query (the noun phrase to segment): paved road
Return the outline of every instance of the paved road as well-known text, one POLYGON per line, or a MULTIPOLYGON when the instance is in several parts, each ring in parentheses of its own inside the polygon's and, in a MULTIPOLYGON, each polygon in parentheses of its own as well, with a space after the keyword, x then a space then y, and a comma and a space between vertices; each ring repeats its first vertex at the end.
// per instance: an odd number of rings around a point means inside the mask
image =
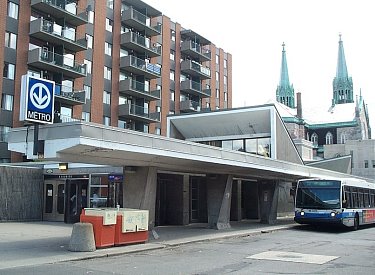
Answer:
POLYGON ((296 225, 287 230, 277 231, 255 235, 203 241, 170 247, 164 249, 139 252, 111 257, 59 263, 29 267, 0 270, 0 274, 153 274, 338 274, 342 275, 349 274, 375 274, 375 227, 368 227, 357 231, 318 229, 312 227, 296 225))

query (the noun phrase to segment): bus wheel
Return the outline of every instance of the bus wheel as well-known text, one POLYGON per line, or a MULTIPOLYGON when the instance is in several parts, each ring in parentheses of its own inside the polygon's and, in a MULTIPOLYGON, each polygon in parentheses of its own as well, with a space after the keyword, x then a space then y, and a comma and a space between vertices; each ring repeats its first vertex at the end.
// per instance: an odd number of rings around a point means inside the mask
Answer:
POLYGON ((354 223, 353 230, 358 230, 359 226, 359 219, 358 214, 356 214, 354 219, 354 223))

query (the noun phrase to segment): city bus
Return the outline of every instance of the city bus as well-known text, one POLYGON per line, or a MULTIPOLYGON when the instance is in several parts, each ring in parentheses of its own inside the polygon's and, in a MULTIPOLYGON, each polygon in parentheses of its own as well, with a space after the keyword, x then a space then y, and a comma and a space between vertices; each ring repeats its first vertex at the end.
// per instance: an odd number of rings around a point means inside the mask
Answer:
POLYGON ((316 225, 323 224, 331 224, 342 225, 357 230, 360 225, 375 223, 375 184, 359 179, 351 178, 353 179, 306 179, 298 181, 296 190, 295 205, 295 214, 294 221, 300 224, 312 224, 316 225))

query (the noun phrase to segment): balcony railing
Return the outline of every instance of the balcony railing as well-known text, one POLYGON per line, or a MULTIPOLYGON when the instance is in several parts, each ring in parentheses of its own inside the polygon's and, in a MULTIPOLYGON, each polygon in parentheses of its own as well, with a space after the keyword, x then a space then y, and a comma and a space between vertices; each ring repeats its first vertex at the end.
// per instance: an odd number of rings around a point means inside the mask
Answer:
POLYGON ((137 119, 146 122, 150 123, 155 122, 159 122, 160 120, 160 113, 149 113, 149 109, 142 106, 137 105, 133 104, 123 104, 119 105, 119 116, 122 117, 129 117, 133 119, 137 119))
POLYGON ((64 115, 59 113, 55 113, 54 118, 54 123, 66 123, 70 122, 81 121, 81 119, 73 118, 70 116, 64 115))
POLYGON ((122 14, 122 21, 126 23, 127 25, 136 29, 137 30, 145 31, 146 35, 154 36, 156 35, 160 35, 161 33, 162 25, 160 24, 151 25, 151 18, 140 12, 131 7, 128 9, 123 11, 122 14))
POLYGON ((200 103, 192 100, 187 99, 180 102, 180 112, 199 112, 201 110, 200 103))
POLYGON ((204 89, 201 87, 204 86, 200 83, 195 81, 189 80, 185 80, 181 82, 180 90, 191 94, 196 95, 200 97, 210 97, 211 95, 211 90, 210 88, 204 89))
POLYGON ((200 77, 202 79, 206 79, 211 78, 211 72, 209 68, 208 67, 204 67, 200 64, 191 60, 185 60, 181 62, 181 71, 183 71, 191 75, 200 77))
POLYGON ((149 78, 159 78, 161 75, 161 67, 158 66, 154 64, 145 61, 145 60, 129 55, 131 56, 127 56, 121 57, 120 63, 120 67, 128 71, 133 73, 147 76, 149 78))
POLYGON ((60 73, 63 72, 67 76, 75 78, 79 77, 83 77, 87 75, 86 68, 86 64, 79 63, 70 58, 41 48, 37 48, 30 51, 29 52, 28 60, 28 64, 32 64, 34 66, 44 70, 48 70, 60 73))
POLYGON ((125 46, 130 49, 140 52, 145 52, 149 57, 153 57, 160 56, 161 54, 161 46, 159 43, 153 42, 148 38, 139 34, 132 32, 126 32, 121 35, 121 44, 125 46))
POLYGON ((160 90, 154 90, 150 91, 148 86, 145 85, 145 83, 139 82, 135 80, 131 79, 124 79, 126 80, 121 80, 119 84, 119 91, 122 92, 126 93, 126 94, 138 97, 142 97, 146 99, 147 100, 159 100, 160 98, 160 90))
POLYGON ((87 11, 77 11, 77 4, 73 1, 49 0, 31 0, 31 6, 36 9, 41 11, 55 18, 62 19, 67 23, 71 25, 76 26, 82 25, 87 23, 87 11))
POLYGON ((75 90, 71 87, 64 85, 56 84, 55 87, 55 98, 58 98, 58 100, 64 103, 71 105, 80 105, 85 103, 85 95, 84 91, 77 91, 75 90))
POLYGON ((69 29, 60 25, 41 18, 37 19, 38 20, 33 20, 30 24, 30 35, 39 39, 49 42, 53 44, 62 44, 65 48, 75 52, 80 51, 87 49, 87 42, 85 38, 76 39, 76 34, 75 30, 69 29))
POLYGON ((201 46, 201 45, 190 40, 185 40, 187 41, 183 41, 181 45, 181 51, 195 58, 198 58, 201 62, 206 61, 210 61, 211 59, 211 51, 201 46))

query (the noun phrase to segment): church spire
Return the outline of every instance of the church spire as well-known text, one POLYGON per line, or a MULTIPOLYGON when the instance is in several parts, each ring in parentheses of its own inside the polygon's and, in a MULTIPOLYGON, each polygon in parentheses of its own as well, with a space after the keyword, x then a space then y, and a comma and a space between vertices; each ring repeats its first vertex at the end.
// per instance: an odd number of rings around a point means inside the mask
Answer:
POLYGON ((282 54, 282 61, 281 68, 280 81, 276 91, 276 99, 277 101, 286 105, 291 108, 295 108, 295 97, 293 85, 290 85, 288 71, 287 62, 286 58, 285 43, 283 43, 282 46, 283 47, 282 54))
POLYGON ((353 87, 352 78, 348 74, 345 56, 344 51, 343 42, 341 38, 341 34, 339 34, 339 40, 338 57, 337 62, 336 75, 333 81, 333 105, 337 104, 346 103, 350 103, 354 102, 353 93, 353 87))

